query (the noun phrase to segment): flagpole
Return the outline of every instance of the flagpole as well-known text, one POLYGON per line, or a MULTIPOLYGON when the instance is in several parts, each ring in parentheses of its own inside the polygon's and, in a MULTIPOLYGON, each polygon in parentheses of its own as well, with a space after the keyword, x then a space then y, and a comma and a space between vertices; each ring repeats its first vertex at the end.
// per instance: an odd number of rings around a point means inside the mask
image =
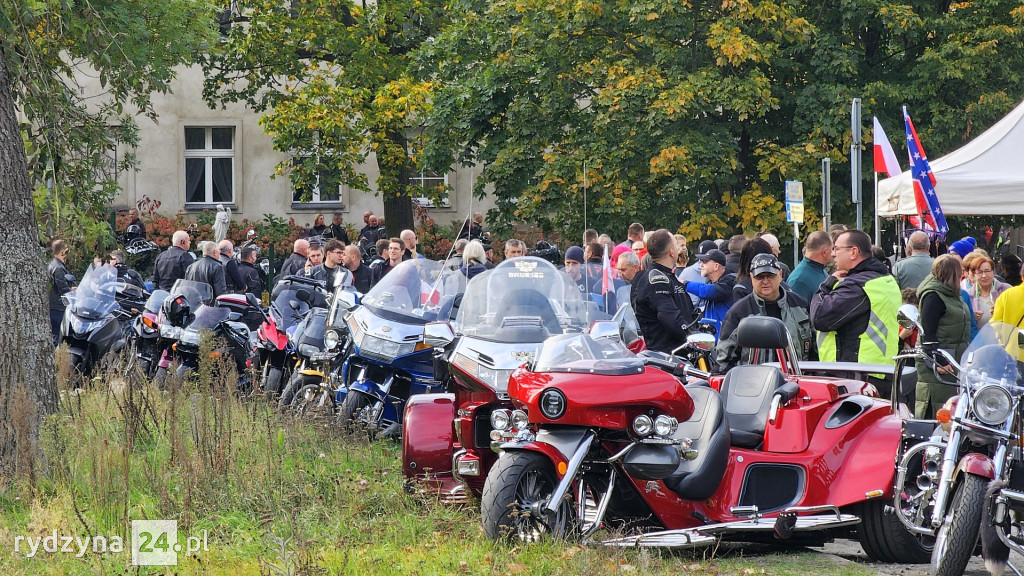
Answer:
POLYGON ((583 164, 583 202, 584 206, 583 213, 583 217, 584 229, 587 230, 587 166, 585 158, 583 164))
POLYGON ((878 212, 878 172, 873 170, 874 176, 874 239, 874 243, 876 246, 880 246, 880 220, 878 212))

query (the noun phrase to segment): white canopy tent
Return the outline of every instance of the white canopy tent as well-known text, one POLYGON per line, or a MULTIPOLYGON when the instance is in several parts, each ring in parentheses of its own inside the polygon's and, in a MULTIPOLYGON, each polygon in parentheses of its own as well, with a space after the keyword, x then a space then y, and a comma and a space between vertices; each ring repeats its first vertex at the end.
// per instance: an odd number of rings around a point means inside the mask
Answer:
MULTIPOLYGON (((935 189, 945 215, 1007 215, 1024 214, 1024 102, 1005 117, 969 143, 959 149, 930 163, 936 179, 935 189)), ((911 172, 907 170, 898 176, 879 181, 875 207, 879 217, 888 217, 916 214, 911 172)))

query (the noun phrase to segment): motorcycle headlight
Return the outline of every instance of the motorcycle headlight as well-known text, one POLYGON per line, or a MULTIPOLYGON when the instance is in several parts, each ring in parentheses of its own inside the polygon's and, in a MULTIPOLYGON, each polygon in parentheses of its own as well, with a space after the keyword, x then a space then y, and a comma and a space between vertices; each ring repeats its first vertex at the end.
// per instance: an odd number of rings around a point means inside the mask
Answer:
POLYGON ((527 413, 521 410, 514 410, 511 414, 511 423, 512 427, 518 430, 523 430, 527 429, 529 425, 529 421, 527 413))
POLYGON ((196 330, 191 329, 187 329, 182 331, 179 338, 180 342, 187 345, 198 346, 200 339, 200 333, 196 330))
POLYGON ((1006 421, 1012 410, 1012 400, 1006 389, 998 385, 988 385, 977 391, 972 403, 973 413, 983 423, 990 426, 1000 425, 1006 421))
POLYGON ((324 337, 324 341, 326 349, 330 350, 335 348, 338 344, 340 340, 340 337, 337 331, 333 329, 330 329, 325 332, 324 337))
POLYGON ((301 344, 298 348, 299 354, 308 358, 311 358, 315 355, 321 351, 314 346, 309 344, 301 344))
POLYGON ((539 400, 539 406, 542 414, 549 419, 554 420, 559 418, 564 415, 567 407, 566 399, 564 395, 560 390, 553 388, 549 388, 542 393, 539 400))
POLYGON ((167 324, 160 324, 160 335, 162 338, 176 340, 180 337, 181 333, 181 328, 167 324))
POLYGON ((652 432, 654 424, 652 419, 647 415, 643 414, 636 417, 633 422, 633 429, 636 434, 641 437, 647 436, 652 432))
POLYGON ((669 437, 674 434, 678 427, 678 421, 673 417, 665 415, 659 415, 654 422, 654 431, 658 436, 669 437))
POLYGON ((507 430, 509 428, 511 421, 511 414, 509 410, 505 409, 498 409, 491 412, 490 421, 493 429, 501 431, 507 430))

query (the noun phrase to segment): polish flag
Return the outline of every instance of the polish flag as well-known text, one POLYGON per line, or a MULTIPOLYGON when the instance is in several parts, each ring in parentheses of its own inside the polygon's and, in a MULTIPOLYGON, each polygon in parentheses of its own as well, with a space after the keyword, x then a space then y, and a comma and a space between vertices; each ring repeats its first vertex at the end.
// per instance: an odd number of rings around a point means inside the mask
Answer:
POLYGON ((876 116, 874 118, 873 148, 874 158, 874 171, 877 173, 886 173, 890 177, 898 176, 902 171, 896 156, 890 143, 876 116))

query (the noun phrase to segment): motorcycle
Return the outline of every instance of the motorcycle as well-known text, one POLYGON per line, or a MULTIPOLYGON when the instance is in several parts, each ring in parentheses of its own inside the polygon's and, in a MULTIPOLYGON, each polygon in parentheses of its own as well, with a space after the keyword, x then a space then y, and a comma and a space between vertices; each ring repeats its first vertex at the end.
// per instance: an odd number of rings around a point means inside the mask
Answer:
POLYGON ((883 514, 894 488, 894 463, 901 435, 901 420, 888 402, 859 394, 865 383, 846 379, 802 376, 797 353, 781 320, 754 315, 743 319, 737 329, 740 347, 774 351, 782 367, 753 364, 735 366, 724 377, 707 374, 657 353, 634 355, 618 340, 618 327, 597 321, 588 334, 556 335, 545 342, 534 361, 512 373, 507 390, 516 409, 491 417, 493 442, 501 451, 485 482, 480 506, 484 532, 493 539, 510 537, 532 542, 545 535, 589 541, 602 528, 642 532, 597 541, 610 546, 694 547, 714 544, 721 539, 752 541, 781 539, 802 544, 821 543, 837 537, 857 536, 870 558, 901 562, 927 562, 928 550, 897 521, 883 514), (893 543, 893 559, 879 550, 875 540, 893 543))
MULTIPOLYGON (((1010 511, 1022 495, 1008 485, 1015 464, 1020 469, 1020 420, 1016 411, 1024 388, 1020 386, 1017 359, 1019 329, 1012 325, 991 322, 982 327, 958 362, 944 349, 938 352, 958 375, 957 391, 936 414, 938 426, 932 436, 913 446, 899 462, 899 474, 919 474, 917 500, 925 504, 910 509, 917 514, 902 514, 906 525, 919 533, 934 535, 935 541, 931 561, 931 574, 943 576, 963 573, 978 544, 980 531, 990 530, 982 548, 1008 550, 1011 543, 1019 549, 1019 534, 1013 534, 1010 511), (986 498, 991 481, 992 489, 986 498)), ((1005 554, 1000 561, 1005 569, 1005 554)), ((994 565, 1001 564, 996 555, 994 565)))
POLYGON ((159 351, 159 359, 154 371, 154 380, 162 389, 174 355, 174 347, 181 335, 184 328, 188 326, 194 318, 194 311, 213 299, 212 287, 208 284, 179 278, 175 283, 160 306, 157 322, 159 337, 157 344, 159 351))
POLYGON ((323 333, 323 350, 310 355, 305 366, 298 369, 290 385, 295 387, 294 399, 291 405, 296 416, 319 415, 334 415, 343 399, 345 390, 342 375, 342 367, 351 350, 352 344, 345 319, 346 314, 358 305, 359 295, 349 287, 337 286, 325 323, 326 329, 323 333))
POLYGON ((112 266, 104 265, 88 269, 76 290, 69 292, 62 297, 66 306, 61 326, 60 341, 67 343, 72 367, 77 373, 87 377, 93 374, 97 368, 106 368, 110 366, 121 350, 130 344, 130 321, 142 306, 143 293, 138 287, 117 281, 116 271, 112 266))
POLYGON ((402 262, 391 271, 364 296, 359 307, 347 316, 348 329, 352 340, 352 353, 345 361, 342 371, 346 392, 339 408, 338 423, 347 428, 359 423, 369 428, 374 435, 391 435, 401 431, 403 412, 407 400, 413 396, 443 390, 444 382, 435 379, 432 360, 433 348, 424 342, 424 325, 431 321, 448 320, 457 313, 466 282, 465 275, 445 269, 442 263, 425 259, 413 259, 402 262))
MULTIPOLYGON (((436 490, 445 498, 458 500, 467 492, 480 496, 486 474, 498 456, 490 449, 491 414, 511 408, 507 390, 509 375, 522 364, 534 358, 543 341, 552 335, 585 330, 593 320, 609 318, 595 304, 584 301, 573 280, 546 260, 533 257, 522 257, 507 260, 469 282, 454 324, 444 321, 428 323, 424 328, 424 344, 434 347, 434 380, 447 383, 448 392, 413 396, 406 405, 403 427, 403 471, 407 482, 436 490)), ((633 312, 626 304, 618 312, 614 320, 622 327, 623 339, 639 352, 643 344, 633 312)))
POLYGON ((149 296, 140 315, 136 316, 132 324, 134 342, 141 372, 147 378, 152 378, 155 374, 161 350, 159 345, 160 333, 159 316, 161 307, 164 301, 169 297, 170 293, 164 290, 155 290, 149 296))
POLYGON ((257 331, 258 338, 256 348, 257 365, 261 366, 260 386, 266 392, 276 395, 281 391, 282 384, 287 382, 296 363, 297 344, 292 336, 298 328, 300 324, 313 309, 326 309, 328 305, 326 292, 323 283, 304 276, 293 275, 282 279, 275 287, 272 294, 272 302, 266 319, 257 331))
MULTIPOLYGON (((193 320, 182 329, 178 341, 173 347, 178 363, 178 376, 183 377, 190 371, 198 369, 200 364, 200 343, 205 334, 215 338, 215 346, 208 354, 212 359, 226 358, 233 361, 237 377, 234 388, 244 395, 252 391, 251 367, 255 343, 254 330, 260 323, 253 318, 261 320, 266 317, 255 295, 225 294, 217 297, 212 305, 202 304, 196 311, 193 320)), ((213 381, 219 381, 215 375, 213 381)))

